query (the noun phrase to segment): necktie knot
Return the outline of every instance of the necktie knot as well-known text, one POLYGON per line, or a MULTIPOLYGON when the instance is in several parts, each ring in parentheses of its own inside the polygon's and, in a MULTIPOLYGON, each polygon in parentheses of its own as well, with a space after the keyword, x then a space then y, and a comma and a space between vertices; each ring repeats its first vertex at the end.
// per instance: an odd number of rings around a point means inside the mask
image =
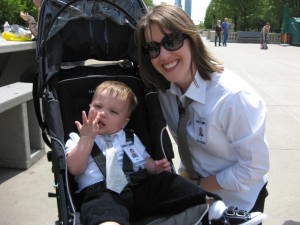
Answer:
POLYGON ((188 107, 192 101, 193 100, 188 97, 186 97, 184 103, 185 104, 180 104, 178 108, 179 110, 179 116, 181 120, 185 120, 185 121, 189 119, 189 112, 188 107))
POLYGON ((105 142, 105 148, 108 149, 113 147, 113 143, 112 145, 113 141, 113 136, 111 135, 104 135, 103 138, 105 142))

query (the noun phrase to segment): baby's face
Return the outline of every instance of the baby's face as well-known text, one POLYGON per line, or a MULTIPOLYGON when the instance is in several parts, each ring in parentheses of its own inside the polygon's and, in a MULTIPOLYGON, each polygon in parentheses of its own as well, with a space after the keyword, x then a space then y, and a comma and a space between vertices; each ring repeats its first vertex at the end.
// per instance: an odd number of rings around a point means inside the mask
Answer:
POLYGON ((98 129, 97 134, 112 134, 117 132, 125 127, 129 120, 128 116, 128 112, 129 100, 123 100, 113 96, 107 94, 105 90, 102 92, 97 94, 94 98, 89 109, 93 109, 98 113, 94 116, 99 116, 98 123, 98 129))

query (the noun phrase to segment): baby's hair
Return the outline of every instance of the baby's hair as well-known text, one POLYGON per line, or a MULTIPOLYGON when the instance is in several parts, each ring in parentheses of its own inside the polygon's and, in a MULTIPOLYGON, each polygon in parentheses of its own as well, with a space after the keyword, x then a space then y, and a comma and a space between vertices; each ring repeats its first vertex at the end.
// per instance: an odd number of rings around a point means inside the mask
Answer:
POLYGON ((107 91, 107 95, 115 97, 121 100, 129 100, 129 103, 128 112, 130 116, 133 111, 134 111, 138 103, 138 101, 136 96, 134 93, 125 83, 117 81, 104 81, 104 82, 97 86, 97 87, 93 96, 93 100, 94 100, 95 96, 105 90, 107 91))

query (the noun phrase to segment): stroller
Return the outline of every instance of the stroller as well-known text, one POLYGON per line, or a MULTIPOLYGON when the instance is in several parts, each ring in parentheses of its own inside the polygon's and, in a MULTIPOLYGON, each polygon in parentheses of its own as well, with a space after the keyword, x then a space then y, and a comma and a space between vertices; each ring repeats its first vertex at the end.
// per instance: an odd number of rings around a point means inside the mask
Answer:
MULTIPOLYGON (((167 132, 166 127, 156 93, 144 85, 139 76, 139 71, 134 50, 133 33, 137 21, 146 13, 147 9, 143 0, 42 0, 39 22, 39 33, 37 43, 37 53, 39 65, 39 73, 34 82, 33 91, 36 113, 41 128, 44 141, 51 150, 47 153, 48 159, 52 164, 52 170, 56 189, 55 193, 49 193, 49 197, 55 197, 57 201, 58 215, 57 225, 80 224, 80 199, 75 192, 77 187, 73 177, 68 173, 64 148, 69 133, 78 131, 73 121, 81 121, 81 114, 82 110, 88 111, 90 102, 94 91, 97 85, 106 80, 117 80, 126 83, 135 93, 138 98, 139 103, 131 118, 130 123, 126 126, 134 131, 149 151, 150 156, 155 159, 167 158, 171 163, 174 156, 171 142, 167 132)), ((178 214, 149 218, 139 221, 132 221, 132 224, 199 224, 209 207, 205 204, 190 208, 178 214)))

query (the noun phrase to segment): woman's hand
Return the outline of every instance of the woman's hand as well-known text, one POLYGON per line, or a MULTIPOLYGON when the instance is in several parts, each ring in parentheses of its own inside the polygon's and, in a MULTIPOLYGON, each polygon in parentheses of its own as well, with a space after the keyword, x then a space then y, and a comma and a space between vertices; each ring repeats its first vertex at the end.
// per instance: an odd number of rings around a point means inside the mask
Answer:
POLYGON ((21 18, 25 21, 28 22, 28 21, 32 16, 27 13, 23 11, 21 11, 20 14, 21 18))
POLYGON ((221 189, 221 187, 218 183, 215 176, 207 176, 209 177, 201 178, 200 182, 200 186, 207 191, 211 192, 215 192, 221 189))

